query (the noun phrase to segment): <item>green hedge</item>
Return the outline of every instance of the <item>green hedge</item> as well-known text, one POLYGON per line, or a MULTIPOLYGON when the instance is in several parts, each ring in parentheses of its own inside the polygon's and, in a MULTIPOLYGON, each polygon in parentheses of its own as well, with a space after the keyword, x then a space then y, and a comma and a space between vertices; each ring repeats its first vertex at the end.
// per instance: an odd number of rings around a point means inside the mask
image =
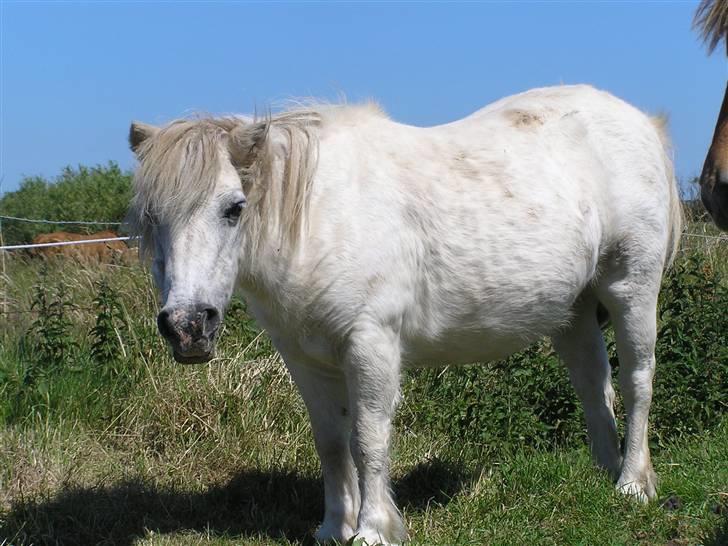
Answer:
MULTIPOLYGON (((116 163, 111 162, 105 166, 66 168, 53 182, 40 177, 25 178, 17 191, 7 193, 0 198, 0 215, 37 219, 74 221, 75 220, 120 222, 124 219, 131 197, 131 174, 122 171, 116 163)), ((7 220, 2 221, 2 232, 5 244, 17 244, 29 242, 38 234, 62 230, 83 233, 90 233, 107 229, 107 226, 86 226, 38 224, 7 220)), ((118 226, 108 226, 118 232, 118 226)))

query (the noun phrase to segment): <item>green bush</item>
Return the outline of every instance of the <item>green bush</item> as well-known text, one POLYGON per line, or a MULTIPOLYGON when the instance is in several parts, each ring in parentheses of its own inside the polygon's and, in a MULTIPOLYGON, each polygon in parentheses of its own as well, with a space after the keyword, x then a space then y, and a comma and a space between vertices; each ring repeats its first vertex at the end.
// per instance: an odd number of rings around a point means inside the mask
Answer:
MULTIPOLYGON (((0 215, 37 219, 73 221, 78 220, 120 222, 124 219, 131 197, 131 174, 123 172, 116 163, 110 162, 107 166, 65 168, 53 183, 41 177, 25 178, 17 191, 6 193, 0 200, 0 215)), ((81 233, 91 233, 108 228, 118 230, 118 226, 95 226, 40 224, 6 220, 1 223, 4 244, 17 244, 29 242, 39 234, 62 230, 81 233)))
POLYGON ((661 437, 686 432, 698 432, 713 427, 728 407, 728 279, 723 279, 705 254, 695 250, 677 261, 663 283, 659 311, 660 327, 656 349, 657 366, 654 386, 652 418, 657 432, 661 437))
POLYGON ((403 392, 404 402, 400 417, 403 427, 432 432, 487 447, 505 442, 540 447, 562 444, 582 435, 581 410, 565 369, 548 345, 542 343, 502 361, 460 368, 408 370, 403 379, 403 392))

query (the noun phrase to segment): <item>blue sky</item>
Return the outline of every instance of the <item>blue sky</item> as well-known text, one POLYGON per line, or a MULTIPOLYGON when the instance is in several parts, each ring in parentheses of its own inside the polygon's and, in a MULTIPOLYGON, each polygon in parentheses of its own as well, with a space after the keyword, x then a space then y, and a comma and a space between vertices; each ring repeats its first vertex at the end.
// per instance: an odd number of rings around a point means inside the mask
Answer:
POLYGON ((130 169, 135 162, 125 142, 131 119, 160 123, 194 112, 225 113, 259 111, 293 97, 376 99, 393 118, 413 125, 431 125, 457 119, 500 97, 538 86, 585 82, 610 91, 648 112, 669 112, 679 177, 699 174, 725 87, 728 63, 719 53, 709 58, 690 25, 697 2, 417 3, 362 3, 106 2, 1 2, 1 163, 4 191, 15 189, 24 175, 56 176, 64 165, 92 165, 113 160, 130 169))

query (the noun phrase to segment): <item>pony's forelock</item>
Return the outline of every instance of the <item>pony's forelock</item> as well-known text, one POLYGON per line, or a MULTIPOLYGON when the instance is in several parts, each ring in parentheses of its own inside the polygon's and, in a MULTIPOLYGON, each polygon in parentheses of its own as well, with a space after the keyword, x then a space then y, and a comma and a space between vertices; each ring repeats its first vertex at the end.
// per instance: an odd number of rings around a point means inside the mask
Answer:
POLYGON ((243 121, 232 117, 175 120, 164 127, 157 133, 140 144, 137 150, 139 165, 134 177, 132 201, 129 220, 132 231, 142 238, 141 249, 149 249, 148 241, 154 225, 160 223, 172 226, 180 225, 208 200, 219 176, 221 165, 220 152, 224 149, 227 132, 243 121))

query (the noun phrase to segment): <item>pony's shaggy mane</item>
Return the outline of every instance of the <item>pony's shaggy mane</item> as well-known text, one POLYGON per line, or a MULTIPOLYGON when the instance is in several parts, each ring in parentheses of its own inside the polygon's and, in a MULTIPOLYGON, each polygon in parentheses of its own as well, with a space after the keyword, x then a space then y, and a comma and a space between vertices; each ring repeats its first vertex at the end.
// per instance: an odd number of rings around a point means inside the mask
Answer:
POLYGON ((255 248, 264 233, 277 237, 279 245, 295 245, 303 231, 307 213, 310 189, 317 165, 318 155, 318 130, 322 122, 322 114, 314 109, 301 109, 283 113, 251 125, 249 131, 245 131, 253 141, 256 133, 264 135, 263 147, 254 153, 254 161, 238 170, 248 201, 242 220, 248 237, 252 244, 251 252, 255 253, 255 248), (286 152, 281 173, 275 154, 271 151, 267 138, 273 128, 286 139, 286 152))
POLYGON ((728 0, 702 0, 697 10, 694 18, 693 25, 700 33, 707 46, 711 54, 722 40, 726 42, 727 52, 728 54, 728 0))
POLYGON ((318 130, 324 122, 335 118, 338 123, 355 123, 363 118, 384 117, 384 113, 375 103, 354 106, 325 104, 300 106, 285 112, 260 119, 237 117, 207 117, 175 120, 141 143, 136 151, 140 164, 135 174, 133 186, 134 195, 128 220, 132 231, 142 237, 141 251, 147 254, 154 224, 162 223, 171 226, 184 225, 185 220, 210 199, 224 161, 232 161, 228 146, 232 131, 241 129, 243 139, 251 143, 250 153, 253 159, 237 167, 248 202, 242 218, 248 236, 255 242, 263 232, 276 232, 282 243, 295 242, 303 230, 310 187, 316 169, 318 153, 318 130), (274 129, 285 138, 287 152, 282 168, 267 142, 269 134, 274 129), (263 140, 259 150, 252 151, 255 140, 263 140))

